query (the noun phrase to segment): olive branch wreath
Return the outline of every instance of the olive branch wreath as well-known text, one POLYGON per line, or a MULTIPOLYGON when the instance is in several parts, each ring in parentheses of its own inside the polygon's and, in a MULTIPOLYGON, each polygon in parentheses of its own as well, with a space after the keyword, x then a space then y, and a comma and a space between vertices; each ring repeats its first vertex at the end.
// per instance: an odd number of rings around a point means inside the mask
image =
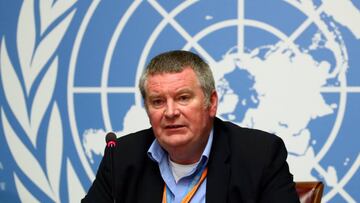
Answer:
MULTIPOLYGON (((60 202, 60 181, 63 156, 63 132, 61 115, 57 101, 53 98, 57 77, 59 60, 55 53, 74 16, 76 9, 72 8, 76 0, 62 1, 54 1, 40 0, 37 4, 32 0, 27 0, 22 3, 17 26, 16 45, 20 69, 17 73, 9 56, 5 37, 2 37, 0 47, 0 74, 6 102, 10 110, 6 112, 3 104, 0 109, 5 139, 17 165, 23 173, 13 172, 14 182, 21 202, 40 202, 24 183, 24 175, 54 202, 60 202), (39 162, 40 148, 44 149, 44 146, 39 146, 38 137, 46 137, 45 146, 45 166, 39 162), (44 136, 39 133, 40 124, 48 129, 44 136), (22 131, 13 129, 15 124, 21 127, 22 131), (36 29, 36 24, 40 22, 40 29, 36 29), (38 10, 39 22, 35 21, 38 10), (9 122, 9 118, 15 118, 13 123, 9 122), (30 95, 34 95, 33 100, 29 101, 30 95), (49 119, 45 119, 47 114, 49 114, 49 119)), ((66 163, 66 170, 69 201, 79 201, 78 197, 84 194, 83 189, 68 157, 66 163)))

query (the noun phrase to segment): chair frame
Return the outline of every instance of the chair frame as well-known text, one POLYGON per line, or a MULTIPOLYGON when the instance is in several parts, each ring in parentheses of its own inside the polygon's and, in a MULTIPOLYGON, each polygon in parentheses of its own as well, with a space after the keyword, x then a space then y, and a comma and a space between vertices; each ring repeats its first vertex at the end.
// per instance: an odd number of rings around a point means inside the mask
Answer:
POLYGON ((295 186, 300 199, 305 199, 305 201, 311 199, 311 203, 320 203, 323 193, 324 185, 322 182, 316 181, 309 181, 305 182, 295 182, 296 186, 295 186))

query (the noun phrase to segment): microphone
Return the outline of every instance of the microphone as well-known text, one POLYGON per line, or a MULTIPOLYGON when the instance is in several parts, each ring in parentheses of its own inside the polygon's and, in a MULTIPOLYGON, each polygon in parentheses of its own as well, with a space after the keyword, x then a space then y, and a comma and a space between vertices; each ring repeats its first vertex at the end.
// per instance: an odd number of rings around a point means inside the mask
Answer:
POLYGON ((116 188, 115 180, 116 180, 115 176, 114 161, 115 161, 114 152, 116 145, 116 137, 115 133, 111 132, 109 132, 108 134, 107 132, 105 139, 106 143, 106 147, 109 149, 110 163, 111 172, 112 178, 111 177, 112 190, 113 202, 115 203, 116 201, 115 196, 116 198, 116 191, 115 186, 116 188))
POLYGON ((106 146, 110 148, 112 148, 116 147, 116 137, 115 133, 111 132, 109 132, 106 136, 105 141, 106 139, 106 146))

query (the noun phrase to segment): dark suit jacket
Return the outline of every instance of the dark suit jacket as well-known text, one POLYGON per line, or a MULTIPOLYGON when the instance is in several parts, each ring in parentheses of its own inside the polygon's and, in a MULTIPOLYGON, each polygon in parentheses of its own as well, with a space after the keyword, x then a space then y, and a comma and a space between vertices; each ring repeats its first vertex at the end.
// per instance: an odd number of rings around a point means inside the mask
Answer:
MULTIPOLYGON (((252 203, 259 202, 282 203, 299 202, 292 176, 289 171, 288 165, 286 162, 287 152, 283 142, 279 137, 262 131, 244 128, 239 127, 229 122, 224 122, 217 118, 214 120, 214 138, 208 164, 208 172, 206 190, 206 202, 210 203, 241 202, 252 203)), ((157 163, 150 160, 147 155, 147 151, 154 139, 152 128, 128 135, 117 139, 117 146, 114 152, 115 186, 116 202, 122 202, 133 203, 137 202, 148 203, 161 203, 164 185, 157 163)), ((106 149, 104 157, 99 167, 96 178, 82 202, 112 202, 112 179, 110 152, 106 149)))

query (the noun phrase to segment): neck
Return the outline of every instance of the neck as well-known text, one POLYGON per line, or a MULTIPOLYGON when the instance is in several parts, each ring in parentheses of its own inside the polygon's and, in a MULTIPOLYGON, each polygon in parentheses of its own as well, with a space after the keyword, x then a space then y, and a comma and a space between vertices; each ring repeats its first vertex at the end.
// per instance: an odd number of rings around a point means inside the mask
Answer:
POLYGON ((209 136, 206 136, 208 137, 202 141, 204 142, 197 144, 199 145, 188 147, 190 146, 175 147, 177 148, 168 149, 166 150, 168 153, 171 160, 176 163, 180 164, 187 165, 195 163, 199 161, 206 146, 208 141, 209 136))
POLYGON ((188 157, 183 157, 175 155, 173 155, 169 154, 169 156, 171 160, 172 161, 178 164, 184 165, 188 165, 196 163, 200 160, 200 156, 202 155, 196 157, 192 157, 186 158, 188 157))

